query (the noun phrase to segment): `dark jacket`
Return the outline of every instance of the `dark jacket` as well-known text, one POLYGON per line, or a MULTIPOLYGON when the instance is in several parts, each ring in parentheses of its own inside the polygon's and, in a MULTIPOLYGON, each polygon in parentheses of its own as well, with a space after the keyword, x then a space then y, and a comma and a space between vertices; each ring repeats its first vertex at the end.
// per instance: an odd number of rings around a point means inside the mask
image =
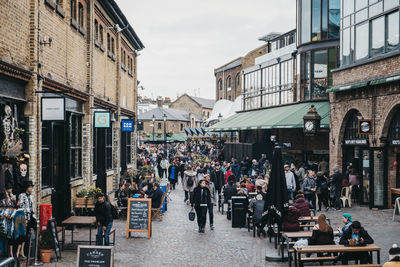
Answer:
MULTIPOLYGON (((344 231, 342 236, 339 242, 339 244, 344 245, 348 245, 349 243, 348 239, 352 239, 352 227, 349 227, 348 229, 344 231)), ((362 226, 359 232, 359 238, 363 238, 364 240, 364 244, 373 244, 374 242, 374 241, 370 235, 368 233, 362 226)))
POLYGON ((234 164, 231 164, 231 168, 232 172, 236 177, 240 177, 240 165, 236 163, 232 163, 234 164))
POLYGON ((294 205, 299 211, 301 216, 310 216, 310 208, 312 208, 312 207, 308 201, 307 201, 303 198, 298 198, 294 204, 294 205))
POLYGON ((292 232, 299 231, 300 229, 300 225, 298 220, 301 215, 300 216, 300 211, 295 207, 291 206, 293 207, 289 207, 288 212, 285 218, 283 226, 283 230, 285 231, 292 232))
POLYGON ((179 167, 174 165, 170 165, 168 169, 168 173, 169 177, 167 177, 171 180, 173 180, 177 181, 178 179, 178 177, 179 167), (172 167, 176 167, 174 169, 175 178, 173 179, 171 178, 172 168, 172 167))
POLYGON ((313 229, 312 236, 309 240, 309 245, 331 245, 335 244, 334 239, 333 229, 330 226, 327 232, 323 232, 318 229, 313 229))
POLYGON ((262 224, 262 213, 263 215, 265 201, 263 200, 256 200, 251 202, 249 207, 252 209, 253 209, 253 217, 256 223, 262 224))
POLYGON ((336 188, 340 190, 342 186, 343 175, 339 172, 337 172, 332 175, 332 183, 336 188))
POLYGON ((197 186, 194 190, 193 199, 193 203, 195 206, 199 206, 202 204, 206 204, 207 206, 211 205, 211 195, 209 190, 207 187, 201 188, 201 186, 197 186), (202 196, 202 190, 203 192, 203 199, 202 196))
POLYGON ((302 188, 305 195, 313 194, 316 193, 310 190, 314 188, 316 189, 316 182, 314 178, 310 177, 306 177, 303 181, 302 188))
POLYGON ((158 187, 157 189, 152 192, 149 196, 152 200, 152 208, 160 208, 161 202, 162 197, 164 193, 162 189, 158 187))
POLYGON ((224 192, 224 202, 227 203, 229 199, 230 201, 232 197, 232 196, 236 196, 237 195, 237 191, 236 186, 235 184, 229 183, 224 189, 223 194, 224 192))
POLYGON ((108 226, 109 223, 113 221, 113 218, 111 209, 111 205, 109 202, 105 201, 103 203, 97 202, 96 202, 94 211, 96 218, 96 223, 100 222, 100 225, 103 226, 108 226))
POLYGON ((224 186, 225 178, 223 173, 222 170, 216 171, 217 170, 213 171, 212 171, 210 176, 210 180, 215 184, 216 190, 221 190, 222 186, 224 186))

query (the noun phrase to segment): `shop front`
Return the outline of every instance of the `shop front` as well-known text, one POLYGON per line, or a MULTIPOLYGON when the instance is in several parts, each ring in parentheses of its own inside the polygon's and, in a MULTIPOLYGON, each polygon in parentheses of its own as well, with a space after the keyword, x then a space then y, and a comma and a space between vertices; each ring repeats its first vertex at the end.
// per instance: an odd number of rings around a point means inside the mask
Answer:
POLYGON ((400 196, 400 107, 398 107, 391 121, 389 129, 388 140, 387 145, 388 143, 388 171, 390 175, 389 178, 391 199, 390 200, 391 204, 393 205, 396 198, 400 196))
POLYGON ((51 194, 51 202, 53 206, 53 215, 59 223, 70 215, 71 207, 71 184, 75 183, 79 183, 79 179, 83 181, 82 172, 82 133, 83 103, 69 97, 50 94, 44 94, 42 98, 42 190, 51 194), (58 100, 61 109, 63 100, 65 107, 65 111, 64 120, 60 117, 47 120, 45 111, 48 106, 53 111, 58 100), (43 101, 47 99, 52 99, 53 103, 43 101))
POLYGON ((120 159, 120 164, 122 175, 128 170, 128 168, 132 163, 132 151, 133 147, 132 139, 132 135, 134 131, 134 121, 131 117, 125 116, 121 116, 121 130, 120 155, 121 161, 120 159))

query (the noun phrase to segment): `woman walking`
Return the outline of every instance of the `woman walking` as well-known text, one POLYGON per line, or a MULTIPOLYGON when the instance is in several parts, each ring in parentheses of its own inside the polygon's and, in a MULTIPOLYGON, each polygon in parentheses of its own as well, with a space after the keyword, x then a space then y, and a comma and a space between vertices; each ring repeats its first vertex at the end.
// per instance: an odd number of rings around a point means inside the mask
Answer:
POLYGON ((192 207, 194 206, 196 213, 197 217, 197 221, 199 228, 199 233, 204 233, 205 231, 206 217, 208 208, 211 204, 211 195, 209 190, 206 186, 206 182, 205 180, 201 180, 198 186, 194 190, 192 207))
POLYGON ((323 203, 325 206, 327 212, 329 210, 328 201, 329 190, 328 189, 329 187, 327 178, 323 172, 318 172, 317 175, 316 185, 317 187, 318 204, 319 208, 318 211, 321 211, 322 205, 323 203))

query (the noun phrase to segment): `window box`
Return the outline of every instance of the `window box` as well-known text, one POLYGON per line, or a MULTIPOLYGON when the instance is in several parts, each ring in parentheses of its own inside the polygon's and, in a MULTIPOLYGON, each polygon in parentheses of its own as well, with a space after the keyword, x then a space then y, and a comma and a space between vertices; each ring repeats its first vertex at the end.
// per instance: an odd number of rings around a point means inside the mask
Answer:
POLYGON ((121 67, 126 73, 127 69, 125 65, 125 63, 124 65, 122 62, 121 67))
POLYGON ((65 18, 65 10, 61 5, 57 4, 56 11, 62 18, 65 18))
POLYGON ((45 0, 45 4, 54 10, 55 8, 56 10, 56 4, 55 0, 45 0))
POLYGON ((112 60, 115 61, 116 61, 116 57, 113 53, 112 55, 112 60))
POLYGON ((81 27, 79 27, 79 32, 84 36, 85 35, 85 31, 84 27, 79 26, 81 27))
POLYGON ((108 51, 107 54, 110 59, 114 61, 116 61, 116 57, 115 56, 112 52, 113 51, 108 51))
POLYGON ((71 18, 71 26, 76 29, 78 29, 78 25, 76 20, 73 18, 71 18))
POLYGON ((133 74, 131 70, 128 70, 128 74, 132 77, 133 77, 133 74))
POLYGON ((103 52, 105 52, 105 48, 103 44, 101 42, 100 45, 100 50, 103 52))

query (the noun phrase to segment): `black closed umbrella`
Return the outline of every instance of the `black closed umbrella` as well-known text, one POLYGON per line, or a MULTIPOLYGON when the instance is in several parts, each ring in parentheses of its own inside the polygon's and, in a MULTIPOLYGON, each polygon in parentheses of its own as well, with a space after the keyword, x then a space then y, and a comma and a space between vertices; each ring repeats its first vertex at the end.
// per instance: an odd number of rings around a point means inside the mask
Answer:
MULTIPOLYGON (((272 226, 277 223, 278 229, 278 233, 280 233, 283 220, 287 212, 289 206, 288 199, 289 201, 288 195, 285 175, 283 166, 282 155, 280 147, 276 147, 273 154, 271 175, 270 175, 264 208, 263 219, 267 224, 269 229, 268 231, 269 235, 273 234, 272 226)), ((267 256, 266 259, 269 260, 276 260, 276 258, 267 256)), ((284 259, 282 254, 282 259, 284 259)))

